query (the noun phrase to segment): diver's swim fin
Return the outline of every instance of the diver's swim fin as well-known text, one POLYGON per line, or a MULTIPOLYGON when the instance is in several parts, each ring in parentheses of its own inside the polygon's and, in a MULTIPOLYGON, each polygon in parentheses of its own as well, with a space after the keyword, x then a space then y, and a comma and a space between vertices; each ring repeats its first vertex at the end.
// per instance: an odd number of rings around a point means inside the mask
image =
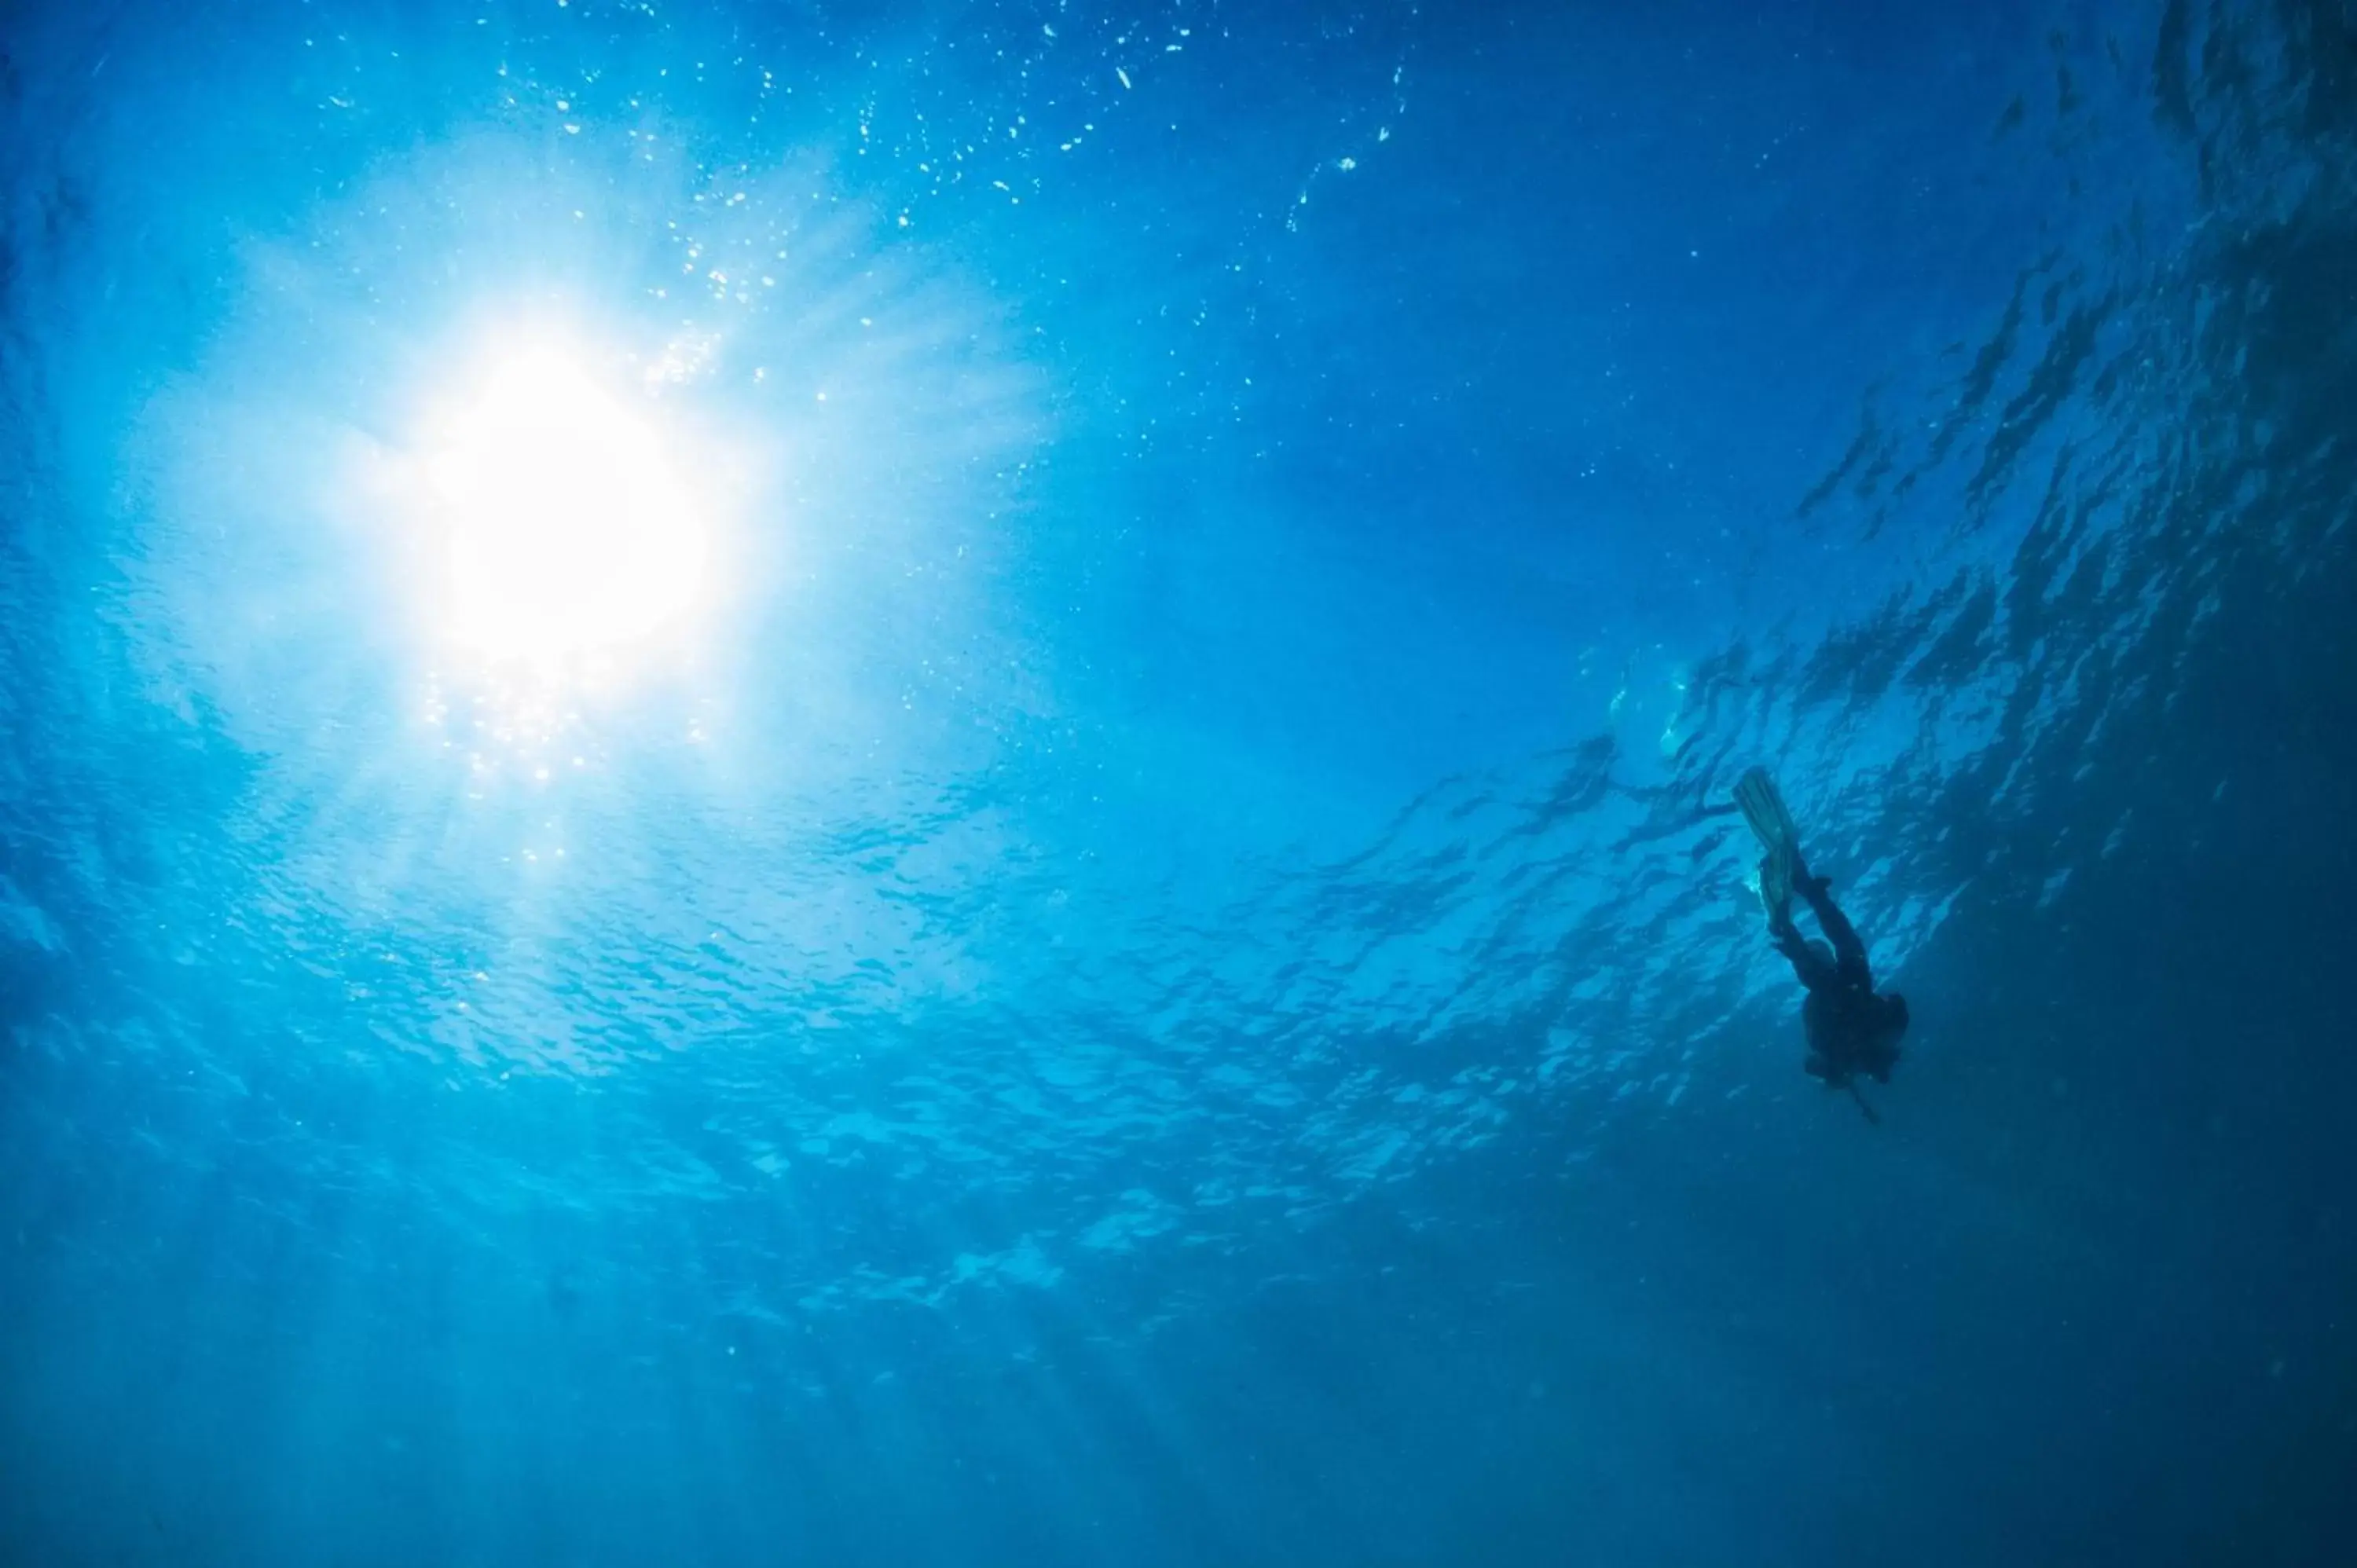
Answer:
POLYGON ((1745 772, 1735 786, 1734 798, 1752 832, 1771 859, 1781 859, 1797 849, 1798 831, 1774 782, 1764 768, 1754 767, 1745 772))
POLYGON ((1772 919, 1782 918, 1791 899, 1796 868, 1800 859, 1797 829, 1770 776, 1761 768, 1749 768, 1737 782, 1733 797, 1764 851, 1760 864, 1759 885, 1762 903, 1772 919))
POLYGON ((1763 906, 1772 918, 1780 915, 1788 908, 1793 889, 1793 853, 1788 848, 1770 848, 1763 853, 1759 868, 1759 888, 1763 906))

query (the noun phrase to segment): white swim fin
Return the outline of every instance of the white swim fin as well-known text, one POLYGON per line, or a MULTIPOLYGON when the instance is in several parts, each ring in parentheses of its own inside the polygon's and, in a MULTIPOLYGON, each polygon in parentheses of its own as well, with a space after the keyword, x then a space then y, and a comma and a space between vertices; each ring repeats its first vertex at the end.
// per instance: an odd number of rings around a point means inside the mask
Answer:
POLYGON ((1734 790, 1735 800, 1763 850, 1758 884, 1762 903, 1772 918, 1787 908, 1793 888, 1793 870, 1799 855, 1796 826, 1770 776, 1762 768, 1755 767, 1743 773, 1734 790))
POLYGON ((1733 797, 1764 851, 1787 854, 1798 848, 1797 828, 1774 782, 1763 768, 1749 768, 1737 782, 1733 797))

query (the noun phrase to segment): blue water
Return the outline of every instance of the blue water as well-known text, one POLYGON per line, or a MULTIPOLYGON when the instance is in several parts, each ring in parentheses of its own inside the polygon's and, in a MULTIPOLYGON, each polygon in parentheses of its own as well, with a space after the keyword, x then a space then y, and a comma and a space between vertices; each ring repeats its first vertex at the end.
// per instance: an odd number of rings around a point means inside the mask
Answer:
POLYGON ((1878 5, 998 5, 14 0, 0 24, 0 1561, 35 1564, 2339 1564, 2357 1560, 2357 1075, 2343 976, 2357 926, 2357 20, 2335 0, 1878 5), (431 434, 484 355, 555 322, 663 446, 710 531, 697 599, 649 641, 528 660, 454 639, 431 434), (1765 940, 1729 786, 1766 764, 1916 1022, 1874 1125, 1803 1074, 1797 986, 1765 940))

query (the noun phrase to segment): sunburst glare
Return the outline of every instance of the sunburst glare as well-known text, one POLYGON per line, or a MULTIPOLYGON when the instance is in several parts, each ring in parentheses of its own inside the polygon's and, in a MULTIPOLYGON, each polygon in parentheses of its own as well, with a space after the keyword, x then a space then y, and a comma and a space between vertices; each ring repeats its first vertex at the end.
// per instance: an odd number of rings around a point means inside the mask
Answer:
POLYGON ((584 658, 611 658, 691 618, 706 582, 711 503, 685 479, 651 411, 595 374, 587 355, 565 341, 538 337, 498 349, 486 359, 427 435, 425 524, 437 534, 441 569, 429 579, 436 631, 482 657, 552 671, 584 658))

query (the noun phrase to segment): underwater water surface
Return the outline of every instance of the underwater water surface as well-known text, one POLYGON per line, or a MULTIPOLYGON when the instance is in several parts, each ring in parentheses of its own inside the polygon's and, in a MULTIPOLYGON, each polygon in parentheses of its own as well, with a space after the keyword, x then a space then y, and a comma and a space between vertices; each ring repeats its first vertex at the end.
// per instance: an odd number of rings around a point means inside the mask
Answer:
POLYGON ((32 1564, 2337 1564, 2357 1560, 2357 1032, 2345 999, 2357 865, 2357 14, 2337 0, 1559 5, 240 0, 205 6, 12 0, 0 25, 0 1561, 32 1564), (1764 931, 1735 779, 1766 766, 1914 1023, 1870 1119, 1803 1073, 1800 992, 1764 931))

